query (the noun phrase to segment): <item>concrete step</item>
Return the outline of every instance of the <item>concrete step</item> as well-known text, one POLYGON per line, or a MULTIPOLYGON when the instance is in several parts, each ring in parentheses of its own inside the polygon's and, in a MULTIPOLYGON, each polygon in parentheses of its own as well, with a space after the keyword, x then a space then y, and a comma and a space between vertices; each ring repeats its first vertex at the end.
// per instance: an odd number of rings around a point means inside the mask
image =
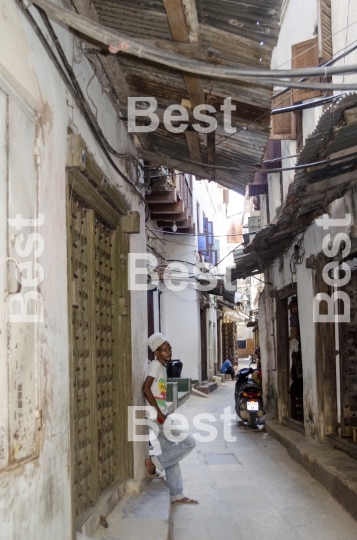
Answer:
POLYGON ((189 399, 190 395, 191 394, 187 391, 184 391, 182 392, 178 392, 178 406, 184 405, 182 404, 189 399))
POLYGON ((320 482, 354 519, 356 519, 357 499, 357 464, 356 460, 348 456, 345 452, 331 448, 325 444, 321 444, 300 434, 297 432, 273 420, 268 420, 265 424, 266 431, 286 448, 291 457, 306 469, 316 480, 320 482))
POLYGON ((218 384, 213 382, 207 382, 195 387, 195 389, 203 393, 208 394, 209 394, 218 388, 218 384))
MULTIPOLYGON (((158 480, 149 480, 143 484, 142 492, 138 495, 125 495, 119 502, 112 512, 107 516, 108 528, 105 528, 101 525, 91 538, 99 540, 143 540, 169 540, 171 535, 171 507, 169 491, 164 480, 158 480)), ((86 540, 90 538, 83 535, 77 536, 77 540, 86 540)))

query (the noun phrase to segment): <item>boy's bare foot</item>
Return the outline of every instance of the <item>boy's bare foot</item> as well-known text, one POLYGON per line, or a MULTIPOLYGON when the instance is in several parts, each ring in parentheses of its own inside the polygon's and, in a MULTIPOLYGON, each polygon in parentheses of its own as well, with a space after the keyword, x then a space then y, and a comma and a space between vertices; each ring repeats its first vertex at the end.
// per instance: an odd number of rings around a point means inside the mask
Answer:
POLYGON ((173 503, 194 504, 199 504, 197 500, 192 499, 188 497, 184 497, 181 499, 173 501, 173 503))
POLYGON ((145 461, 146 470, 149 475, 154 475, 156 472, 156 468, 154 464, 151 459, 152 458, 146 458, 145 461))
POLYGON ((146 474, 149 478, 154 479, 160 479, 164 480, 164 476, 161 472, 157 471, 155 464, 152 462, 151 458, 146 458, 145 460, 146 474))

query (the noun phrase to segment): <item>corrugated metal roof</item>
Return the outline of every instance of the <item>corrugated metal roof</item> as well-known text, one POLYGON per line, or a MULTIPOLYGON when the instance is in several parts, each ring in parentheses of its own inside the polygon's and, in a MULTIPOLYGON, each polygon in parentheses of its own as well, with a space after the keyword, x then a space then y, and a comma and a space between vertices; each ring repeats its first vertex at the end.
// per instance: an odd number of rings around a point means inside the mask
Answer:
MULTIPOLYGON (((357 129, 356 125, 347 125, 343 122, 341 126, 337 125, 341 119, 345 110, 356 106, 357 98, 357 94, 351 94, 338 99, 326 109, 321 117, 315 130, 308 138, 305 145, 300 154, 297 163, 299 165, 312 162, 318 159, 322 159, 332 154, 349 148, 357 142, 351 138, 356 136, 357 129)), ((304 179, 304 169, 302 172, 296 174, 296 180, 304 179)))
MULTIPOLYGON (((162 160, 167 153, 169 159, 161 164, 170 166, 173 151, 174 158, 186 162, 180 168, 185 172, 190 172, 204 178, 213 178, 222 184, 244 194, 247 183, 253 180, 255 164, 262 159, 270 128, 270 112, 272 88, 260 83, 245 83, 201 77, 201 82, 206 98, 209 96, 217 110, 225 97, 231 97, 233 104, 237 104, 237 110, 233 115, 233 124, 240 129, 248 123, 248 128, 228 138, 229 134, 222 133, 223 120, 221 112, 216 115, 221 127, 216 134, 215 165, 237 168, 231 171, 224 170, 216 171, 189 163, 190 157, 184 137, 178 139, 166 131, 159 134, 151 134, 145 139, 152 142, 146 150, 155 149, 159 140, 162 160)), ((280 12, 282 0, 251 0, 247 2, 233 0, 196 0, 196 6, 200 37, 200 45, 209 51, 206 61, 216 65, 257 68, 269 68, 272 51, 278 38, 280 12)), ((172 41, 172 35, 162 0, 93 0, 101 23, 137 38, 144 39, 172 41)), ((132 56, 121 55, 118 59, 127 79, 131 94, 136 97, 154 96, 162 109, 171 104, 180 104, 182 99, 189 99, 182 73, 132 56)), ((201 137, 201 152, 203 162, 207 157, 205 137, 201 137)))
MULTIPOLYGON (((357 157, 344 157, 343 161, 347 161, 347 166, 340 163, 316 167, 312 167, 310 172, 303 168, 297 171, 294 182, 289 186, 288 195, 278 221, 259 232, 249 246, 244 250, 244 254, 236 263, 236 269, 232 272, 233 279, 240 279, 262 271, 270 265, 290 247, 295 237, 306 230, 315 218, 327 212, 330 204, 335 200, 342 197, 350 188, 350 183, 357 179, 357 157), (329 182, 321 182, 325 179, 337 178, 347 172, 353 172, 352 176, 346 179, 344 183, 334 186, 329 182)), ((336 153, 356 146, 357 136, 357 124, 347 125, 343 119, 343 113, 348 109, 357 107, 357 94, 352 94, 340 99, 325 111, 312 135, 308 138, 298 160, 298 165, 308 164, 327 158, 336 153)))

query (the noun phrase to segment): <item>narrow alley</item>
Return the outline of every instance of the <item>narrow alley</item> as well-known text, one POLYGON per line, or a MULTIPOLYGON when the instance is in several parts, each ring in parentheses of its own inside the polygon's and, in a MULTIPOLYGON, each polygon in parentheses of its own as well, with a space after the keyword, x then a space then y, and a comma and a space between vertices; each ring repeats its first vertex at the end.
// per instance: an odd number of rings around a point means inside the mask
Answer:
POLYGON ((45 0, 0 0, 0 176, 0 540, 357 540, 357 0, 45 0), (183 415, 193 436, 181 441, 169 437, 170 414, 183 415))
POLYGON ((193 396, 177 411, 188 418, 191 430, 194 414, 207 413, 216 416, 217 440, 209 444, 197 442, 196 448, 181 464, 185 489, 189 496, 199 500, 199 506, 183 505, 173 505, 173 540, 213 539, 236 540, 308 540, 355 540, 357 536, 357 524, 319 483, 312 478, 303 468, 292 460, 283 446, 263 431, 254 431, 232 422, 232 435, 237 437, 236 442, 225 442, 223 434, 223 424, 220 417, 225 407, 234 405, 233 392, 234 382, 227 382, 225 387, 218 388, 208 399, 193 396))

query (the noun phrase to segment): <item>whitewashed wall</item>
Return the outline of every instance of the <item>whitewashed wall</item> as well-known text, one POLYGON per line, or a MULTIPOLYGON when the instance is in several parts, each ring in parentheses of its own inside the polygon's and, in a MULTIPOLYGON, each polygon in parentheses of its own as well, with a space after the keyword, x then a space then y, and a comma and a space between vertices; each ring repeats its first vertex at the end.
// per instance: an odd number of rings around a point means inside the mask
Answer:
POLYGON ((314 36, 315 28, 318 23, 317 0, 288 0, 285 13, 281 21, 281 26, 277 45, 273 52, 271 64, 271 69, 291 69, 291 45, 310 39, 314 36))
MULTIPOLYGON (((346 49, 355 44, 357 28, 357 6, 356 2, 347 0, 331 0, 332 18, 332 24, 333 46, 334 55, 338 56, 340 54, 346 49)), ((335 84, 343 82, 348 83, 357 83, 357 74, 351 74, 349 75, 340 75, 332 77, 335 84)), ((350 54, 335 64, 335 66, 354 64, 357 64, 357 49, 350 54)), ((336 91, 335 94, 340 94, 342 91, 336 91)))
MULTIPOLYGON (((291 51, 292 45, 312 38, 317 35, 316 31, 318 23, 318 0, 288 0, 283 14, 279 36, 277 44, 273 52, 271 64, 271 69, 291 69, 291 61, 292 55, 291 51)), ((322 112, 322 107, 304 110, 302 115, 303 119, 303 143, 305 144, 306 139, 315 129, 322 112)), ((281 205, 280 192, 280 188, 277 180, 274 180, 273 175, 269 175, 269 194, 270 220, 274 219, 276 212, 276 208, 281 205)), ((290 157, 296 155, 296 141, 292 140, 281 140, 282 167, 291 167, 295 165, 296 161, 296 157, 290 157)), ((287 197, 288 189, 294 178, 294 171, 284 171, 282 174, 282 192, 283 200, 287 197)))
MULTIPOLYGON (((187 271, 185 275, 187 286, 183 291, 171 291, 165 286, 161 287, 161 328, 173 347, 173 358, 179 358, 183 363, 182 377, 188 377, 194 379, 201 379, 201 348, 199 292, 194 287, 195 279, 188 279, 193 273, 193 266, 199 261, 197 240, 196 236, 165 234, 165 251, 169 254, 167 259, 178 261, 186 265, 187 271)), ((214 223, 214 235, 220 238, 220 257, 223 258, 227 253, 227 223, 225 217, 225 206, 223 202, 222 190, 213 182, 209 183, 207 180, 197 181, 193 180, 193 219, 195 223, 197 232, 197 218, 196 203, 200 204, 200 217, 199 230, 203 233, 203 214, 214 223)), ((207 363, 209 379, 214 373, 214 364, 218 359, 217 342, 217 321, 216 310, 212 304, 207 310, 207 363)), ((224 273, 228 259, 216 269, 212 273, 224 273)))
MULTIPOLYGON (((3 2, 0 15, 0 32, 7 45, 0 49, 0 75, 18 92, 19 98, 29 104, 40 117, 41 164, 39 171, 39 212, 45 215, 45 224, 41 230, 46 248, 39 261, 44 268, 45 278, 40 290, 44 298, 44 323, 39 325, 38 360, 38 382, 39 406, 43 411, 44 426, 40 432, 40 457, 14 469, 0 472, 0 540, 28 539, 45 540, 55 538, 67 540, 73 539, 71 507, 69 428, 70 424, 69 407, 68 309, 67 300, 67 259, 65 175, 68 124, 83 137, 98 163, 115 184, 120 185, 129 200, 133 199, 131 192, 107 164, 92 135, 44 49, 14 2, 3 2)), ((54 25, 67 54, 78 76, 78 80, 98 107, 98 120, 105 134, 119 152, 135 151, 133 145, 127 136, 124 125, 118 122, 116 113, 95 78, 88 84, 93 74, 92 68, 73 41, 73 36, 59 25, 54 25), (72 62, 75 55, 80 63, 72 62)), ((140 379, 144 369, 146 353, 146 340, 141 330, 147 323, 143 308, 145 298, 139 294, 133 295, 132 309, 133 343, 133 372, 137 378, 133 385, 134 400, 141 401, 140 379)), ((135 449, 135 469, 137 479, 143 476, 143 463, 146 447, 138 445, 135 449)), ((144 238, 143 234, 132 238, 132 249, 145 251, 144 238)), ((143 216, 143 207, 133 201, 133 210, 139 210, 143 216)), ((6 352, 1 346, 0 361, 5 362, 6 352)), ((1 229, 6 226, 2 214, 1 229)), ((126 172, 122 161, 119 166, 126 172)), ((4 331, 2 319, 0 330, 4 331)))

